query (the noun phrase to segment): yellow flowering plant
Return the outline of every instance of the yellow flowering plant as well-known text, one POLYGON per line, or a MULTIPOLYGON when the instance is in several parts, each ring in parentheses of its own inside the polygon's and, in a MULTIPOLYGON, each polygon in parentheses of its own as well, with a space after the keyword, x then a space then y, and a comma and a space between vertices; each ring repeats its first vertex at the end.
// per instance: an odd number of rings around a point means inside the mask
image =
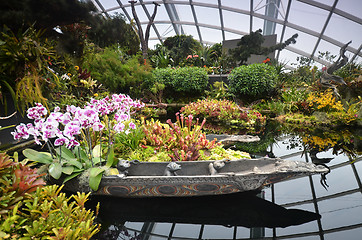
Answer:
POLYGON ((342 105, 341 101, 337 101, 335 97, 334 98, 333 93, 331 89, 329 89, 325 91, 320 93, 315 93, 313 92, 308 96, 307 101, 308 102, 310 107, 315 109, 315 110, 327 112, 336 111, 344 111, 343 105, 342 105))

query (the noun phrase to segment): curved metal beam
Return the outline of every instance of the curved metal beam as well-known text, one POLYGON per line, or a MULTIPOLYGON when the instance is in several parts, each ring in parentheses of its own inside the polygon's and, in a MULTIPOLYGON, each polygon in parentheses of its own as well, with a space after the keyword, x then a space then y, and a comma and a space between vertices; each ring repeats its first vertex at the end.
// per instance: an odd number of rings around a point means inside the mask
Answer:
MULTIPOLYGON (((176 26, 175 21, 179 20, 178 17, 177 15, 176 17, 176 13, 173 4, 175 3, 168 1, 164 0, 162 1, 165 7, 170 20, 176 34, 179 35, 180 35, 180 32, 177 25, 176 26)), ((181 34, 184 34, 182 27, 181 29, 181 34)))
MULTIPOLYGON (((308 35, 316 36, 317 38, 318 34, 319 33, 304 28, 294 24, 289 23, 285 25, 287 26, 300 31, 302 32, 309 33, 312 33, 308 35)), ((321 39, 322 39, 333 44, 334 45, 341 47, 345 45, 345 44, 327 36, 323 35, 321 39)), ((198 26, 217 30, 221 30, 220 26, 208 24, 198 23, 198 26)), ((250 33, 248 33, 234 29, 228 28, 224 28, 224 31, 233 33, 241 35, 246 35, 250 33)), ((176 24, 185 25, 189 25, 194 26, 195 24, 194 22, 182 21, 177 21, 176 24)), ((153 23, 158 24, 170 24, 170 21, 164 20, 162 21, 156 21, 153 23)), ((347 50, 353 53, 359 52, 354 48, 349 46, 348 45, 347 50)), ((362 57, 362 53, 361 52, 357 55, 362 57)), ((147 24, 147 22, 141 22, 141 24, 147 24)), ((310 57, 309 53, 306 57, 310 57)))
POLYGON ((222 0, 218 0, 218 6, 220 21, 221 28, 222 34, 222 40, 225 41, 225 35, 224 26, 223 15, 221 7, 222 6, 221 1, 222 0))
POLYGON ((199 41, 202 43, 203 42, 201 33, 200 29, 198 25, 198 22, 196 12, 194 7, 193 2, 192 0, 189 0, 190 5, 192 12, 194 20, 195 26, 197 30, 199 38, 199 41))
POLYGON ((325 23, 318 37, 318 39, 313 50, 311 54, 311 58, 313 57, 318 47, 321 40, 324 35, 324 33, 328 25, 332 15, 338 2, 338 0, 335 0, 331 10, 330 11, 327 18, 325 23))
MULTIPOLYGON (((315 37, 319 39, 330 43, 338 47, 342 47, 345 43, 343 43, 332 38, 315 31, 306 28, 300 25, 291 23, 287 21, 287 18, 283 20, 279 19, 271 18, 262 14, 257 13, 253 12, 252 8, 248 11, 227 6, 223 6, 219 4, 214 4, 202 2, 192 2, 192 6, 196 6, 214 8, 220 11, 229 11, 250 16, 251 20, 250 25, 251 30, 252 28, 252 18, 257 17, 261 19, 271 21, 282 25, 285 33, 285 28, 288 27, 315 37)), ((241 35, 245 35, 250 33, 243 32, 235 29, 228 28, 221 26, 212 25, 208 24, 204 24, 193 22, 182 21, 172 20, 170 17, 171 21, 155 21, 154 24, 173 24, 174 29, 178 29, 176 25, 187 25, 196 26, 196 28, 203 27, 229 32, 241 35)), ((334 8, 334 13, 360 24, 362 24, 362 19, 358 17, 354 16, 336 8, 334 8)), ((328 11, 330 11, 332 7, 312 0, 296 0, 328 11)), ((190 0, 186 1, 174 0, 176 1, 166 0, 161 1, 156 1, 154 2, 161 3, 179 5, 190 5, 190 0)), ((354 59, 357 56, 362 56, 361 50, 353 48, 348 46, 347 50, 355 54, 354 59)), ((199 36, 200 42, 204 43, 205 41, 202 37, 200 30, 199 36)), ((110 9, 104 10, 102 8, 102 12, 107 13, 105 12, 110 11, 110 9)), ((124 4, 122 8, 126 7, 131 4, 124 4)), ((145 5, 153 3, 151 2, 144 2, 145 5)), ((120 7, 111 8, 113 10, 121 8, 121 5, 120 7)), ((309 57, 313 55, 308 54, 303 56, 309 57)), ((284 39, 284 35, 280 40, 280 43, 284 39)), ((250 4, 253 5, 253 0, 250 0, 250 4)), ((165 39, 160 36, 158 40, 165 39)), ((289 14, 289 12, 287 9, 287 14, 289 14)), ((148 24, 143 22, 142 22, 142 24, 148 24)), ((291 4, 289 2, 288 6, 291 4)), ((175 30, 176 34, 178 32, 175 30)), ((289 0, 290 2, 293 0, 289 0)), ((99 0, 92 0, 97 1, 99 0)))
POLYGON ((116 0, 122 10, 126 16, 129 21, 130 23, 132 19, 123 5, 123 4, 120 0, 116 0))
MULTIPOLYGON (((283 26, 279 42, 283 42, 284 38, 285 31, 286 27, 286 25, 288 21, 289 14, 292 0, 289 0, 288 3, 286 14, 284 19, 283 26)), ((279 57, 281 50, 278 50, 277 54, 276 59, 279 60, 279 57)))
MULTIPOLYGON (((346 18, 359 24, 362 25, 362 19, 356 16, 350 14, 344 11, 337 8, 335 8, 334 11, 334 13, 345 18, 346 18)), ((296 0, 304 3, 330 12, 332 9, 332 7, 328 5, 318 2, 311 0, 296 0)))
POLYGON ((92 2, 96 7, 98 4, 99 9, 103 10, 102 11, 102 13, 104 13, 109 19, 110 16, 109 15, 102 4, 98 1, 100 0, 92 0, 92 2))

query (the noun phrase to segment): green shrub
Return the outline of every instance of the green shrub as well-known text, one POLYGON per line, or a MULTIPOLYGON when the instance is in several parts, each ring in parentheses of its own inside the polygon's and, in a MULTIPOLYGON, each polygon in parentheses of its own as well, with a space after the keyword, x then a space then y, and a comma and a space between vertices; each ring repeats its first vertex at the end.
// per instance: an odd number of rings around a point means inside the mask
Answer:
POLYGON ((234 69, 230 74, 228 78, 229 82, 229 88, 231 92, 242 99, 247 99, 249 100, 265 98, 266 96, 270 96, 274 90, 277 79, 277 74, 275 68, 267 64, 252 64, 247 66, 241 66, 234 69))
POLYGON ((208 78, 207 73, 204 69, 195 67, 185 67, 181 68, 176 68, 178 69, 171 68, 157 69, 153 71, 153 77, 152 82, 148 82, 147 88, 151 89, 158 83, 164 84, 164 88, 165 94, 174 98, 176 95, 180 97, 196 97, 202 95, 206 89, 208 85, 208 78))
POLYGON ((173 82, 172 84, 175 91, 180 92, 190 93, 190 94, 194 93, 198 94, 203 92, 206 88, 208 85, 208 78, 207 73, 204 69, 195 67, 185 67, 183 68, 179 68, 174 70, 173 78, 173 82))
POLYGON ((130 57, 124 54, 120 49, 114 48, 104 48, 106 49, 102 52, 94 54, 89 54, 88 58, 85 60, 84 67, 90 70, 93 78, 103 84, 110 92, 117 93, 121 92, 129 94, 135 97, 139 97, 140 91, 139 85, 147 78, 151 76, 151 69, 149 65, 140 64, 138 55, 130 57))

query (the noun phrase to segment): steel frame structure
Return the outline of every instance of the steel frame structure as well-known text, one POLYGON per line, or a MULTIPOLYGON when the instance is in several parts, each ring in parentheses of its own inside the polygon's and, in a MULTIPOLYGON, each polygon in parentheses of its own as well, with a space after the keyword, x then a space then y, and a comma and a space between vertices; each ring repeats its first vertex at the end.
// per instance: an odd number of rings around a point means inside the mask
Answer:
MULTIPOLYGON (((158 40, 162 43, 165 37, 160 34, 158 28, 159 25, 170 25, 176 34, 190 34, 185 31, 183 26, 195 26, 198 35, 193 37, 198 40, 203 44, 212 44, 216 43, 202 35, 201 27, 220 31, 223 41, 228 40, 225 36, 225 32, 236 34, 242 36, 250 33, 253 28, 253 18, 258 18, 263 20, 264 24, 269 23, 280 24, 282 28, 278 41, 281 42, 285 41, 285 32, 286 28, 290 28, 311 36, 315 37, 317 40, 311 52, 306 52, 290 45, 286 49, 294 53, 311 59, 324 65, 327 63, 317 57, 316 53, 322 40, 327 42, 339 48, 346 43, 325 35, 326 28, 330 25, 331 16, 335 15, 358 24, 362 26, 362 18, 351 14, 342 10, 337 7, 338 2, 344 0, 334 0, 332 6, 313 0, 287 0, 287 5, 284 15, 277 9, 281 17, 277 18, 277 14, 273 16, 267 13, 267 6, 275 0, 246 0, 242 2, 249 1, 250 9, 246 10, 235 7, 225 6, 222 0, 218 0, 216 4, 205 1, 182 0, 145 1, 141 0, 134 5, 140 6, 147 18, 140 21, 143 26, 147 25, 150 15, 147 6, 152 5, 154 1, 164 6, 168 16, 169 20, 157 20, 157 15, 152 27, 155 34, 151 35, 150 40, 158 40), (291 3, 298 2, 330 12, 320 32, 314 31, 300 24, 295 24, 288 21, 290 15, 291 3), (224 26, 224 14, 228 12, 249 16, 250 20, 249 29, 241 30, 224 26), (195 7, 209 8, 218 10, 218 16, 212 16, 219 18, 220 25, 200 23, 196 12, 195 7), (178 6, 189 6, 192 13, 192 19, 185 21, 180 20, 180 15, 182 12, 178 11, 178 6), (264 6, 266 9, 265 14, 261 14, 259 10, 264 6), (261 3, 265 5, 260 7, 261 3)), ((109 12, 120 10, 125 16, 128 21, 132 21, 132 14, 130 14, 130 5, 127 0, 95 0, 91 0, 102 14, 109 17, 109 12), (114 1, 115 6, 107 9, 103 6, 106 1, 108 4, 114 1)), ((349 61, 353 61, 358 57, 362 57, 362 43, 357 43, 361 45, 357 48, 348 46, 347 50, 353 54, 349 61)), ((276 52, 276 57, 278 60, 281 52, 276 52)), ((241 1, 235 2, 240 3, 241 1)))

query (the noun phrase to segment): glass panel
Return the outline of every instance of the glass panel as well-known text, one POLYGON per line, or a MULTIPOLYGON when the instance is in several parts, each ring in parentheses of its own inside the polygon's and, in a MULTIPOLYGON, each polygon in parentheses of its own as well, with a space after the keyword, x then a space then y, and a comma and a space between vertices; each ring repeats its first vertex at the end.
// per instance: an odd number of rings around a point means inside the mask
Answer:
POLYGON ((276 0, 272 1, 269 1, 269 5, 266 5, 267 1, 265 0, 261 0, 263 1, 254 1, 253 10, 256 14, 257 13, 264 15, 266 14, 266 9, 268 6, 274 8, 277 12, 277 18, 281 19, 285 19, 284 18, 286 14, 287 1, 281 1, 279 5, 279 7, 276 3, 275 4, 276 0))
POLYGON ((354 61, 356 63, 362 63, 362 57, 357 56, 354 61))
POLYGON ((338 58, 340 50, 340 49, 341 48, 328 42, 323 40, 321 40, 319 44, 315 53, 315 56, 318 57, 319 53, 319 52, 324 53, 329 52, 333 55, 337 55, 338 58))
POLYGON ((131 230, 135 230, 140 231, 144 225, 144 223, 142 222, 127 222, 123 225, 126 227, 131 230))
POLYGON ((334 4, 335 0, 314 0, 314 1, 322 3, 326 5, 331 6, 334 4))
POLYGON ((157 234, 167 236, 169 235, 172 225, 171 223, 155 223, 155 224, 152 231, 153 234, 157 234))
POLYGON ((353 42, 348 45, 354 48, 358 49, 361 43, 362 33, 362 29, 361 25, 335 14, 333 14, 327 27, 325 33, 325 35, 335 39, 343 43, 346 43, 352 40, 352 41, 353 42))
MULTIPOLYGON (((155 21, 168 21, 170 20, 165 7, 163 4, 157 8, 157 13, 155 19, 155 21)), ((153 11, 153 5, 149 5, 148 10, 150 15, 152 15, 153 11)))
MULTIPOLYGON (((318 225, 316 220, 314 221, 312 221, 302 224, 303 225, 291 226, 284 228, 277 228, 277 236, 289 235, 301 233, 310 232, 317 232, 318 230, 318 225)), ((290 208, 287 209, 298 209, 307 211, 315 213, 315 209, 313 204, 305 204, 303 205, 290 207, 290 208)))
POLYGON ((316 191, 317 197, 326 196, 338 193, 345 191, 354 189, 358 188, 358 184, 357 183, 356 178, 353 172, 350 164, 347 165, 342 167, 336 168, 331 170, 331 172, 326 175, 326 181, 329 186, 326 191, 320 183, 321 177, 316 175, 313 178, 316 191), (343 179, 343 181, 340 180, 343 179))
POLYGON ((241 35, 228 32, 225 32, 225 40, 230 40, 239 39, 243 36, 241 35))
POLYGON ((275 184, 274 190, 275 194, 275 201, 277 204, 281 204, 292 203, 300 201, 308 200, 312 199, 312 196, 309 182, 309 178, 304 177, 304 178, 295 179, 287 181, 282 182, 275 184))
POLYGON ((264 23, 264 19, 259 18, 257 17, 253 17, 253 22, 252 31, 254 32, 260 29, 263 30, 264 23))
MULTIPOLYGON (((176 35, 173 27, 172 24, 156 24, 156 26, 161 37, 164 38, 165 38, 176 35)), ((152 32, 151 33, 152 35, 152 32)))
POLYGON ((289 22, 302 26, 308 29, 310 29, 314 31, 321 32, 322 29, 326 21, 329 12, 312 6, 301 2, 295 1, 293 1, 291 5, 290 13, 288 19, 289 22))
POLYGON ((281 51, 279 57, 279 62, 283 62, 287 63, 287 65, 286 67, 296 68, 296 67, 298 64, 297 57, 299 57, 302 55, 293 52, 287 49, 285 49, 281 51))
POLYGON ((207 44, 221 43, 222 41, 222 35, 220 30, 216 30, 208 28, 200 27, 200 29, 203 41, 205 41, 209 43, 207 44))
POLYGON ((360 1, 352 0, 344 0, 342 1, 338 1, 336 8, 344 11, 355 16, 360 17, 361 17, 362 7, 361 3, 360 1))
POLYGON ((311 54, 314 48, 317 41, 317 38, 313 36, 307 34, 288 27, 287 27, 285 31, 283 42, 297 33, 298 35, 298 37, 296 39, 296 43, 294 44, 290 44, 291 47, 299 49, 310 54, 311 54))
POLYGON ((173 234, 173 237, 192 238, 196 238, 199 236, 200 230, 201 225, 191 224, 186 224, 176 223, 173 234))
POLYGON ((359 228, 343 231, 341 231, 333 233, 327 234, 325 235, 325 239, 332 240, 348 239, 351 240, 359 240, 362 234, 362 229, 360 226, 359 228))
POLYGON ((204 229, 204 232, 202 236, 202 239, 233 239, 233 234, 234 228, 230 228, 218 225, 213 226, 209 225, 206 225, 204 229))
POLYGON ((329 199, 319 202, 319 209, 322 216, 322 223, 323 227, 327 229, 340 227, 341 226, 348 226, 356 224, 361 224, 362 222, 361 216, 362 212, 362 197, 360 192, 356 193, 329 199))
POLYGON ((194 39, 199 41, 200 40, 199 37, 196 26, 192 25, 183 25, 183 28, 186 35, 192 35, 194 39))
POLYGON ((245 10, 250 11, 250 0, 241 0, 237 1, 233 0, 221 0, 222 7, 223 6, 225 6, 234 8, 241 9, 245 10))
POLYGON ((250 228, 242 227, 237 227, 236 238, 239 239, 243 239, 241 238, 245 239, 250 237, 250 228))
POLYGON ((218 0, 194 0, 191 2, 196 2, 205 3, 217 5, 218 4, 218 0))
POLYGON ((361 161, 356 161, 354 164, 357 170, 361 181, 362 181, 362 161, 360 160, 361 161))
POLYGON ((103 6, 106 10, 110 8, 117 7, 120 5, 116 2, 118 1, 112 0, 102 0, 100 1, 99 1, 103 6))
POLYGON ((179 17, 179 18, 181 21, 194 22, 194 19, 191 8, 189 5, 176 5, 175 3, 175 6, 177 10, 179 17))
MULTIPOLYGON (((142 22, 148 22, 148 19, 142 7, 138 5, 139 6, 135 6, 136 12, 138 17, 141 23, 142 22)), ((133 16, 131 7, 127 7, 125 8, 126 10, 129 14, 132 20, 134 18, 133 16)))
POLYGON ((203 23, 218 26, 220 26, 220 17, 218 9, 202 7, 200 7, 194 6, 197 18, 198 23, 203 23))
POLYGON ((222 15, 223 13, 223 17, 224 27, 227 28, 233 29, 244 32, 249 33, 250 23, 250 19, 249 15, 242 14, 229 11, 223 10, 222 15))

